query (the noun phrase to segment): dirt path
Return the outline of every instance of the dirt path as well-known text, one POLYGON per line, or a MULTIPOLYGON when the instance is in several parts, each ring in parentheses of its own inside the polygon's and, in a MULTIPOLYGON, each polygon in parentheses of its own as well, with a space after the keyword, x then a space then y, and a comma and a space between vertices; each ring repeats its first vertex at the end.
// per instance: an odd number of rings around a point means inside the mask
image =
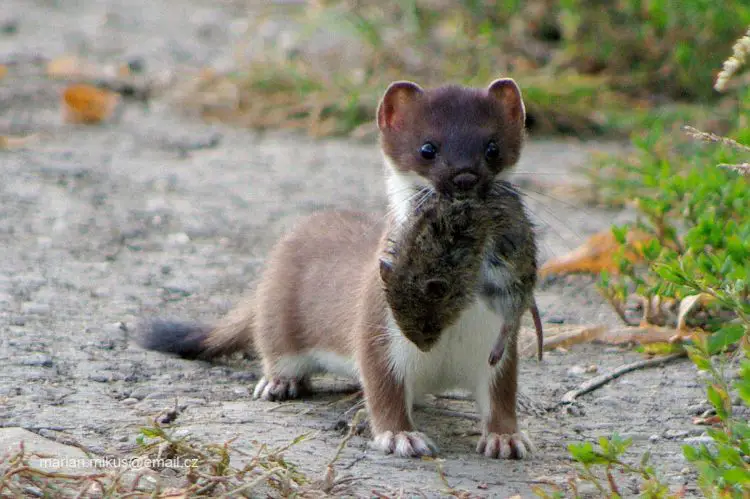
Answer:
MULTIPOLYGON (((375 145, 332 140, 319 142, 280 133, 263 135, 189 120, 157 102, 150 109, 128 103, 119 123, 96 127, 61 125, 58 106, 59 85, 37 76, 32 59, 79 52, 102 62, 141 58, 149 68, 197 67, 231 59, 231 48, 242 10, 234 3, 164 0, 76 1, 72 2, 5 0, 0 17, 0 62, 19 61, 14 74, 0 81, 0 134, 26 128, 41 133, 38 140, 25 149, 0 153, 0 427, 21 426, 52 440, 77 442, 99 455, 132 455, 139 425, 177 399, 185 407, 175 423, 200 441, 222 442, 237 435, 236 446, 250 449, 255 439, 276 446, 312 429, 317 436, 289 450, 288 457, 310 476, 320 475, 342 437, 337 418, 348 406, 331 404, 342 395, 324 395, 268 413, 274 404, 250 401, 249 393, 259 369, 254 362, 219 364, 186 361, 142 350, 129 341, 136 319, 144 313, 211 321, 228 309, 253 284, 271 243, 301 215, 322 208, 358 208, 382 213, 384 201, 379 154, 375 145)), ((421 410, 416 417, 441 446, 445 474, 451 486, 484 496, 530 495, 530 488, 543 476, 560 482, 569 470, 566 443, 618 432, 634 439, 633 457, 650 448, 654 461, 674 485, 687 481, 680 446, 704 430, 691 425, 688 407, 701 403, 703 393, 688 362, 633 373, 581 399, 575 415, 555 409, 561 395, 594 374, 580 374, 576 367, 594 365, 602 372, 640 357, 623 349, 587 346, 522 363, 521 390, 549 412, 522 415, 522 424, 539 447, 535 458, 527 462, 495 462, 474 455, 473 422, 421 410)), ((620 145, 531 140, 516 177, 529 188, 528 204, 539 217, 544 258, 561 253, 626 214, 577 209, 572 198, 555 201, 542 190, 551 184, 576 181, 572 169, 586 160, 587 148, 614 149, 620 145)), ((443 489, 434 462, 386 458, 366 449, 366 440, 354 438, 338 463, 341 471, 360 477, 351 492, 366 496, 373 488, 390 495, 400 490, 435 496, 443 489)), ((617 321, 586 277, 545 282, 538 294, 545 321, 569 324, 613 324, 617 321)), ((436 406, 473 412, 469 403, 437 401, 436 406)))

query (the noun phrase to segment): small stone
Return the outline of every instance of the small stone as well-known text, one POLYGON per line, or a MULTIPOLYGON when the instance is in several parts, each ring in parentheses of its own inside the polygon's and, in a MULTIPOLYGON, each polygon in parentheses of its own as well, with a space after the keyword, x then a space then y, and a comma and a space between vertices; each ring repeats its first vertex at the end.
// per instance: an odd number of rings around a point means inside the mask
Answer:
POLYGON ((598 372, 598 366, 594 365, 590 365, 585 368, 585 373, 589 374, 598 372))
POLYGON ((110 380, 106 375, 100 374, 94 374, 89 376, 89 379, 92 381, 102 383, 106 383, 110 381, 110 380))
POLYGON ((567 374, 574 376, 580 376, 586 373, 586 368, 582 366, 578 365, 576 365, 568 369, 567 374))
POLYGON ((172 398, 174 397, 174 394, 170 392, 152 392, 154 393, 149 393, 145 398, 145 400, 160 400, 172 398))
POLYGON ((577 489, 578 493, 580 497, 599 497, 600 494, 596 486, 587 482, 582 483, 578 484, 577 489))
POLYGON ((104 298, 109 297, 111 296, 111 292, 109 288, 103 287, 99 287, 94 289, 91 293, 92 297, 99 298, 104 298))
POLYGON ((198 291, 199 287, 195 282, 190 282, 186 280, 182 279, 174 279, 165 284, 163 287, 167 292, 181 294, 188 296, 198 291))
POLYGON ((687 407, 688 414, 697 415, 703 414, 707 410, 712 406, 705 401, 700 403, 691 405, 687 407))
POLYGON ((127 326, 122 322, 118 322, 105 325, 103 329, 105 333, 112 335, 119 335, 122 333, 127 331, 127 326))
POLYGON ((53 239, 49 237, 45 236, 41 236, 37 237, 37 244, 38 248, 43 249, 48 249, 52 247, 53 239))
POLYGON ((136 398, 131 397, 124 399, 123 398, 122 403, 125 405, 131 406, 136 404, 140 401, 136 398))
POLYGON ((565 318, 561 316, 554 315, 547 318, 545 318, 545 322, 552 324, 564 324, 565 322, 565 318))
POLYGON ((21 365, 31 366, 48 367, 52 367, 53 363, 52 359, 48 356, 43 354, 37 354, 39 355, 34 355, 21 360, 21 365))
POLYGON ((235 387, 232 391, 234 394, 240 397, 248 397, 249 395, 249 391, 247 388, 241 387, 235 387))
POLYGON ((10 324, 14 326, 25 326, 27 318, 24 316, 15 316, 10 319, 10 324))
POLYGON ((23 313, 31 315, 46 315, 50 313, 51 309, 50 305, 42 303, 27 302, 22 305, 22 309, 23 313))
POLYGON ((690 437, 683 439, 683 443, 684 442, 690 445, 697 445, 704 444, 709 445, 714 444, 714 439, 706 434, 694 437, 690 437))
POLYGON ((16 19, 3 20, 5 21, 0 22, 0 32, 4 35, 13 35, 17 33, 19 29, 19 21, 16 19))
POLYGON ((175 233, 168 235, 167 240, 168 244, 175 246, 180 246, 188 244, 190 242, 190 238, 184 231, 179 233, 175 233))
POLYGON ((606 395, 600 397, 596 399, 596 403, 600 405, 608 406, 614 408, 619 408, 622 404, 621 400, 615 397, 606 395))
POLYGON ((145 387, 136 387, 131 391, 130 396, 130 397, 135 399, 138 400, 142 400, 146 398, 149 394, 151 392, 145 387))
POLYGON ((649 441, 653 443, 657 442, 661 437, 660 436, 656 434, 651 434, 653 435, 649 436, 649 441))
POLYGON ((689 432, 684 430, 680 430, 668 429, 663 432, 663 438, 668 439, 677 439, 685 437, 690 434, 689 433, 689 432))
POLYGON ((145 66, 145 62, 143 58, 139 57, 134 57, 129 59, 127 63, 128 68, 131 72, 135 73, 139 73, 144 71, 145 66))

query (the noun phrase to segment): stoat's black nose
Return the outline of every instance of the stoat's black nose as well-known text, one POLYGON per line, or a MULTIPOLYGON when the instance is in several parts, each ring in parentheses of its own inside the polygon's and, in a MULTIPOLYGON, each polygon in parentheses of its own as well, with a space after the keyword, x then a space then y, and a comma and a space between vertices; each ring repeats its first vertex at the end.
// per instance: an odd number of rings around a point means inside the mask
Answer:
POLYGON ((453 181, 454 185, 461 190, 467 190, 471 189, 476 186, 479 179, 478 175, 474 173, 467 172, 463 172, 458 174, 454 176, 453 181))

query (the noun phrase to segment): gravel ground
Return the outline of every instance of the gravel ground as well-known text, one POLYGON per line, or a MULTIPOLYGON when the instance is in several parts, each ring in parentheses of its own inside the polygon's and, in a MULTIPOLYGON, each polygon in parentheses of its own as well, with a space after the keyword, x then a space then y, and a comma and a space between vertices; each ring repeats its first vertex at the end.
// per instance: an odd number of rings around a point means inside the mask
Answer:
MULTIPOLYGON (((23 427, 50 440, 75 443, 101 455, 132 455, 139 425, 177 399, 184 407, 175 424, 198 440, 220 443, 236 435, 235 446, 249 449, 256 439, 274 446, 287 443, 293 436, 313 430, 317 436, 292 448, 287 455, 309 476, 320 476, 343 436, 337 421, 348 406, 334 403, 344 395, 328 393, 270 412, 275 404, 251 401, 249 394, 260 368, 251 360, 212 364, 178 359, 140 349, 130 339, 136 319, 145 314, 213 321, 251 289, 271 245, 299 216, 322 208, 353 208, 383 212, 385 200, 379 152, 374 144, 332 140, 316 141, 285 133, 262 134, 199 122, 158 101, 147 107, 127 102, 118 122, 93 127, 62 125, 58 105, 61 84, 39 76, 38 60, 75 52, 104 63, 140 59, 149 68, 171 70, 228 64, 248 11, 236 2, 185 0, 56 1, 4 0, 0 21, 0 62, 17 62, 0 85, 0 135, 19 130, 37 131, 37 139, 24 148, 0 152, 0 427, 23 427)), ((621 348, 588 345, 548 354, 542 364, 529 359, 521 364, 520 390, 544 412, 523 410, 521 422, 539 448, 534 459, 524 462, 494 462, 474 455, 473 422, 424 410, 416 416, 441 447, 445 475, 450 485, 484 497, 528 496, 539 479, 563 480, 570 469, 566 444, 616 432, 633 438, 632 457, 647 451, 675 488, 691 479, 679 447, 688 439, 702 435, 703 428, 691 425, 691 413, 704 399, 692 365, 687 362, 631 373, 580 399, 573 412, 556 408, 562 394, 592 376, 581 368, 593 365, 603 372, 640 357, 621 348)), ((529 205, 537 217, 544 259, 564 253, 591 234, 629 215, 579 207, 573 197, 550 193, 550 186, 579 183, 574 168, 585 161, 589 150, 619 150, 621 144, 531 139, 516 177, 527 189, 529 205)), ((340 471, 359 477, 350 493, 366 497, 373 489, 392 496, 401 491, 436 496, 444 491, 434 462, 387 458, 366 449, 366 440, 355 436, 339 460, 340 471)), ((602 301, 589 278, 577 277, 545 281, 537 294, 544 320, 556 324, 617 324, 617 318, 602 301)), ((472 412, 466 402, 438 400, 432 406, 472 412)), ((320 380, 321 387, 343 387, 343 380, 320 380)), ((636 494, 626 479, 623 493, 636 494)))

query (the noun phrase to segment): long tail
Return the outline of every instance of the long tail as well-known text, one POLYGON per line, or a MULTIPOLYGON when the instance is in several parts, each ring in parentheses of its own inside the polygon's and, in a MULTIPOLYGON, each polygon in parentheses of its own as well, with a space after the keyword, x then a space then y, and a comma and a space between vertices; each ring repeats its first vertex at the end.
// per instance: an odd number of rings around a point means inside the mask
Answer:
POLYGON ((142 347, 151 350, 178 355, 183 358, 208 360, 242 351, 249 353, 252 348, 252 333, 253 317, 251 304, 247 304, 234 310, 215 327, 195 323, 174 321, 159 319, 143 320, 138 329, 137 342, 142 347))

